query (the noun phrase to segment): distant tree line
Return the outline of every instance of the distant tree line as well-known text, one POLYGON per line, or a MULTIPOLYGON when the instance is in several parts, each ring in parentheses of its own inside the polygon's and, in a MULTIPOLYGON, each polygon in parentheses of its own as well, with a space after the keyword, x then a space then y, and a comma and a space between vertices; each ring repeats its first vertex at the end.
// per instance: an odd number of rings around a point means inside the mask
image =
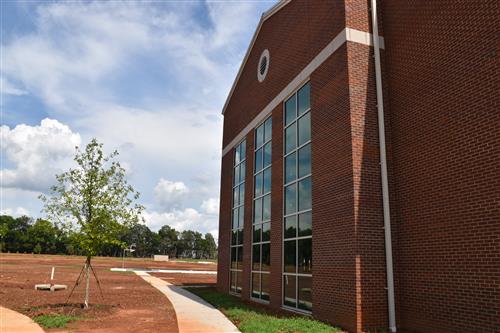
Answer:
MULTIPOLYGON (((83 250, 79 248, 79 243, 76 238, 78 234, 61 230, 49 221, 42 219, 35 219, 25 216, 15 218, 7 215, 0 215, 0 251, 15 253, 58 254, 78 255, 83 254, 83 250)), ((139 224, 129 228, 124 228, 120 234, 119 239, 129 245, 135 244, 135 252, 131 255, 139 257, 148 257, 155 254, 165 254, 171 257, 184 258, 212 259, 216 257, 217 251, 217 245, 211 233, 203 235, 199 232, 188 230, 180 232, 165 224, 157 233, 151 230, 145 225, 139 224)), ((115 245, 104 248, 98 255, 105 256, 121 256, 123 249, 115 245)))

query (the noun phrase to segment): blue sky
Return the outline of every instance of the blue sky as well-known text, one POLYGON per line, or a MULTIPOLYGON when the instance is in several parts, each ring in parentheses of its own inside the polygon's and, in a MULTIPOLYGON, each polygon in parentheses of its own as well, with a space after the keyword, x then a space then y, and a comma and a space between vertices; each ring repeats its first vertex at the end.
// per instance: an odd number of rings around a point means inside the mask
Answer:
POLYGON ((2 51, 0 75, 1 106, 1 212, 15 215, 26 214, 36 217, 41 216, 38 195, 47 191, 56 174, 71 166, 75 145, 85 145, 93 136, 104 143, 107 150, 118 149, 132 185, 141 192, 141 203, 146 206, 145 219, 153 231, 166 223, 178 229, 192 229, 217 234, 222 124, 221 109, 262 12, 271 7, 275 1, 156 1, 152 2, 104 1, 2 1, 2 51))

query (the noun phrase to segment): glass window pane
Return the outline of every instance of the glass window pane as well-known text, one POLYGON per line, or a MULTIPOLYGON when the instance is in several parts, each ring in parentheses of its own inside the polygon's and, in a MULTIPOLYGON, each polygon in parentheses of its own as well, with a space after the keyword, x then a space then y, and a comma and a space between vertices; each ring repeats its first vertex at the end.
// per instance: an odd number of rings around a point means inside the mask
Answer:
POLYGON ((261 147, 264 141, 264 125, 262 125, 258 127, 255 133, 256 137, 255 138, 255 143, 256 147, 261 147))
POLYGON ((254 223, 258 223, 262 221, 262 198, 261 198, 254 201, 254 223))
POLYGON ((299 192, 298 196, 299 204, 299 211, 312 208, 311 207, 311 177, 301 180, 298 184, 299 192))
POLYGON ((240 153, 240 146, 238 145, 235 149, 235 154, 234 165, 236 165, 240 162, 241 158, 240 153))
POLYGON ((239 188, 238 186, 233 189, 233 207, 239 205, 239 188))
POLYGON ((246 158, 246 140, 244 141, 240 144, 240 156, 241 160, 245 160, 246 158))
POLYGON ((271 168, 267 168, 263 173, 263 194, 267 193, 271 191, 271 168))
POLYGON ((264 125, 265 128, 264 133, 264 141, 266 142, 270 140, 271 140, 272 136, 272 119, 270 116, 266 121, 264 125))
POLYGON ((242 262, 243 264, 243 248, 242 246, 238 246, 237 248, 236 246, 237 252, 237 268, 239 269, 243 269, 242 262))
POLYGON ((296 193, 297 183, 290 185, 285 188, 285 214, 289 214, 297 211, 296 197, 296 193))
POLYGON ((312 311, 312 277, 305 277, 301 276, 299 277, 298 278, 298 307, 303 310, 312 311))
POLYGON ((260 271, 260 264, 261 260, 260 253, 260 244, 256 244, 258 245, 253 245, 252 260, 252 269, 258 271, 260 271))
POLYGON ((263 198, 263 210, 262 219, 263 221, 267 221, 271 219, 271 195, 269 194, 264 197, 263 198))
POLYGON ((241 206, 244 202, 245 190, 245 185, 243 182, 239 187, 239 203, 241 206))
POLYGON ((243 182, 245 180, 246 172, 246 163, 244 162, 243 161, 240 165, 240 180, 238 181, 243 182))
POLYGON ((289 183, 297 178, 296 155, 298 155, 294 152, 286 157, 285 160, 285 184, 289 183))
POLYGON ((239 183, 239 176, 240 178, 239 172, 240 168, 239 165, 234 168, 234 172, 233 185, 235 185, 239 183))
POLYGON ((271 164, 272 152, 272 150, 271 141, 264 146, 263 166, 264 168, 269 165, 271 164))
POLYGON ((305 274, 312 274, 312 238, 308 238, 306 239, 300 239, 298 242, 298 272, 305 274))
POLYGON ((260 298, 260 273, 252 273, 252 297, 256 298, 260 298))
POLYGON ((236 257, 236 247, 231 247, 231 268, 235 269, 237 268, 236 257))
POLYGON ((297 236, 296 233, 297 216, 295 215, 293 216, 292 216, 285 218, 285 224, 284 237, 287 238, 293 238, 297 236))
POLYGON ((239 229, 238 232, 238 245, 242 245, 243 243, 243 236, 244 234, 243 229, 239 229))
POLYGON ((269 300, 270 288, 270 274, 261 274, 261 298, 264 300, 269 300))
POLYGON ((296 148, 296 123, 293 123, 293 124, 286 128, 285 131, 285 154, 291 151, 296 148))
POLYGON ((295 95, 293 96, 285 102, 285 125, 287 125, 293 121, 296 117, 296 97, 295 95))
POLYGON ((310 108, 310 84, 309 82, 303 86, 298 92, 297 94, 298 102, 298 114, 300 115, 310 108))
POLYGON ((298 232, 299 236, 307 236, 312 235, 312 218, 310 210, 309 212, 304 213, 299 215, 299 228, 298 232))
POLYGON ((263 194, 262 189, 262 181, 263 175, 264 174, 260 173, 255 176, 255 196, 259 196, 263 194))
POLYGON ((296 241, 294 240, 292 241, 285 241, 284 244, 284 272, 292 273, 296 273, 296 241))
POLYGON ((262 226, 262 241, 269 241, 270 239, 270 231, 271 233, 270 227, 270 223, 263 223, 262 226))
POLYGON ((237 229, 231 232, 231 245, 237 245, 238 240, 237 235, 238 237, 237 233, 237 229))
POLYGON ((236 292, 241 293, 242 287, 242 273, 241 271, 237 271, 236 274, 236 292))
POLYGON ((266 244, 262 244, 262 265, 261 270, 264 271, 270 271, 270 263, 271 265, 270 256, 270 243, 264 243, 266 244))
POLYGON ((253 226, 253 242, 255 243, 260 242, 261 238, 261 228, 262 224, 257 224, 253 226))
POLYGON ((255 152, 255 172, 259 172, 262 168, 263 156, 262 157, 263 152, 263 148, 261 148, 255 152))
POLYGON ((307 175, 311 173, 311 147, 310 143, 299 150, 298 153, 299 158, 298 165, 298 171, 299 175, 297 176, 300 178, 307 175))
POLYGON ((232 292, 236 292, 236 273, 235 271, 231 271, 230 274, 230 287, 232 292))
POLYGON ((233 210, 233 214, 232 229, 237 229, 238 227, 239 216, 238 212, 238 208, 237 208, 233 210))
POLYGON ((239 222, 238 226, 239 228, 243 228, 244 224, 244 209, 245 208, 241 207, 239 209, 239 222))
POLYGON ((298 144, 299 146, 304 143, 310 140, 311 139, 311 135, 310 112, 309 112, 298 120, 298 144))
POLYGON ((295 307, 296 305, 296 276, 289 275, 285 275, 283 276, 284 282, 284 305, 295 307))

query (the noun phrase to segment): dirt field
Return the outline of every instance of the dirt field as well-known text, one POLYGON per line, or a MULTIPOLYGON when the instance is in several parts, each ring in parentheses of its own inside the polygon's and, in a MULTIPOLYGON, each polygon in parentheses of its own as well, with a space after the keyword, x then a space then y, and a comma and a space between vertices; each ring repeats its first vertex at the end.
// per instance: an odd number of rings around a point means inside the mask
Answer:
MULTIPOLYGON (((122 260, 115 258, 95 258, 92 262, 101 284, 103 292, 102 299, 95 280, 91 279, 90 309, 84 311, 81 307, 84 295, 84 284, 77 287, 67 305, 63 307, 84 263, 84 257, 11 254, 0 254, 0 305, 19 311, 31 317, 48 313, 59 313, 80 316, 84 319, 69 323, 67 328, 46 330, 50 332, 111 332, 178 332, 175 314, 171 304, 165 296, 132 272, 109 272, 110 267, 122 267, 122 260), (68 285, 69 290, 52 293, 34 290, 34 284, 49 283, 52 265, 56 267, 54 283, 68 285)), ((208 264, 165 262, 154 262, 150 260, 130 259, 125 261, 125 268, 183 269, 216 271, 216 264, 208 264)), ((153 273, 168 282, 181 285, 214 284, 216 280, 216 275, 178 274, 153 273)))

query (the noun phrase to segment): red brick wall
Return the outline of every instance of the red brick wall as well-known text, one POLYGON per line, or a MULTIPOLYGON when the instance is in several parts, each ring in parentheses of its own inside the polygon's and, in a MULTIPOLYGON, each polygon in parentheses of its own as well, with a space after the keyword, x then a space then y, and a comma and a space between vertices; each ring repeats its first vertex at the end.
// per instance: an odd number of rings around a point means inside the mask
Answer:
POLYGON ((393 189, 398 200, 392 205, 396 215, 393 225, 398 240, 395 250, 398 304, 397 308, 398 324, 403 329, 419 332, 496 332, 500 326, 499 302, 500 298, 500 169, 500 116, 498 100, 500 70, 498 64, 498 1, 409 1, 402 5, 400 1, 383 0, 382 7, 385 43, 386 79, 389 88, 388 115, 392 129, 393 189))
POLYGON ((270 298, 270 305, 275 308, 281 307, 282 301, 282 250, 283 228, 282 220, 283 212, 283 104, 281 103, 272 111, 272 164, 271 195, 271 264, 270 285, 271 289, 270 298))
POLYGON ((245 190, 244 234, 243 257, 243 272, 242 276, 243 280, 242 287, 242 299, 249 299, 251 290, 250 291, 251 267, 252 235, 253 200, 253 185, 254 181, 253 177, 254 169, 253 167, 254 163, 254 131, 250 131, 246 137, 246 167, 245 190))
POLYGON ((348 85, 347 49, 344 45, 311 76, 312 175, 313 271, 313 315, 319 319, 335 323, 352 330, 356 329, 355 278, 355 258, 353 196, 353 178, 350 115, 350 101, 348 85))
POLYGON ((354 231, 356 262, 356 302, 357 324, 358 330, 373 331, 387 326, 387 301, 386 280, 383 213, 382 202, 377 110, 373 49, 369 46, 348 42, 348 61, 350 104, 353 181, 354 231))
POLYGON ((232 190, 232 177, 233 171, 234 151, 232 150, 224 156, 223 155, 221 166, 221 173, 220 204, 219 221, 218 256, 217 287, 220 292, 229 292, 229 277, 230 255, 231 229, 232 190))

